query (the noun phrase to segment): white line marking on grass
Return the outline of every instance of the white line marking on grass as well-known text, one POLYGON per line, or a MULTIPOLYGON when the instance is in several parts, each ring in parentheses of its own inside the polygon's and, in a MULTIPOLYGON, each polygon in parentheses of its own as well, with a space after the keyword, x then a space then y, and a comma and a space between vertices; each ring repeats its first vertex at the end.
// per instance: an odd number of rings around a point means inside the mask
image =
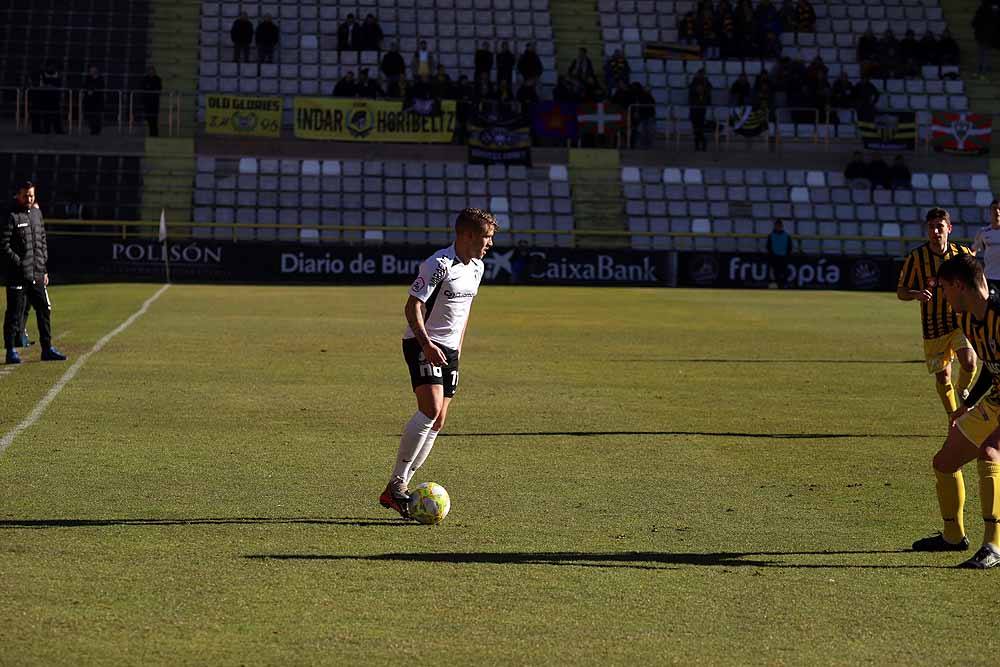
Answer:
POLYGON ((48 406, 87 361, 91 355, 99 351, 114 337, 125 330, 147 311, 151 304, 157 300, 169 287, 169 283, 162 286, 157 292, 144 302, 142 306, 125 321, 98 341, 91 350, 80 356, 39 402, 28 416, 0 439, 0 456, 4 453, 18 435, 35 424, 40 418, 48 406))

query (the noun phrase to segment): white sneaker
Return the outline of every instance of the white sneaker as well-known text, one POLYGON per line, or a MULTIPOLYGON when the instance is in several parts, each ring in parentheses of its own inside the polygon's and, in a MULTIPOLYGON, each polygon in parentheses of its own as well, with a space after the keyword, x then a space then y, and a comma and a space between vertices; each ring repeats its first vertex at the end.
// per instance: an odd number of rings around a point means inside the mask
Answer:
POLYGON ((984 544, 976 553, 976 554, 966 561, 960 564, 959 567, 973 569, 989 569, 995 567, 1000 566, 1000 550, 990 544, 984 544))

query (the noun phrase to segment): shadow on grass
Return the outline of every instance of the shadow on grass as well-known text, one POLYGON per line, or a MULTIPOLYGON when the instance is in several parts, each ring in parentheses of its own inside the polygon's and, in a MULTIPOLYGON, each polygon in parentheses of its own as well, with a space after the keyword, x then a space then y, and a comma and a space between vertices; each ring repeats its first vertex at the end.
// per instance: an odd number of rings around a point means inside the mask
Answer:
POLYGON ((285 554, 249 554, 243 558, 254 560, 325 561, 381 561, 458 564, 521 565, 539 565, 652 570, 678 569, 678 566, 697 566, 733 568, 844 569, 936 569, 950 567, 945 565, 909 564, 789 563, 765 558, 859 555, 878 555, 914 553, 908 550, 877 550, 843 551, 826 550, 811 552, 728 552, 706 553, 632 552, 589 553, 585 552, 482 552, 460 553, 391 553, 367 555, 285 554))
POLYGON ((851 359, 751 359, 715 358, 679 358, 657 357, 610 359, 610 363, 713 363, 736 364, 852 364, 879 365, 914 364, 924 364, 923 360, 916 359, 912 360, 873 360, 851 359))
POLYGON ((915 434, 834 433, 764 433, 713 431, 627 431, 547 431, 525 432, 489 432, 443 433, 441 437, 519 437, 558 436, 583 437, 608 436, 694 436, 789 440, 867 439, 901 438, 941 440, 941 435, 915 434))
POLYGON ((394 518, 352 517, 236 517, 234 518, 178 518, 174 519, 134 518, 82 519, 0 519, 0 529, 37 528, 63 528, 129 526, 180 526, 203 525, 280 525, 285 524, 332 525, 362 527, 383 526, 416 526, 415 522, 394 518))

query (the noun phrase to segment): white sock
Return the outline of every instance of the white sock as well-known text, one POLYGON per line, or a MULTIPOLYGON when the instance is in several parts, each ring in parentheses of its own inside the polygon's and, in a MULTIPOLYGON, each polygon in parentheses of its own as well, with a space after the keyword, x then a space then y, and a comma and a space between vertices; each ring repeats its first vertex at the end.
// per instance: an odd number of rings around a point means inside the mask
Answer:
POLYGON ((430 430, 422 444, 421 448, 412 462, 408 475, 405 479, 407 484, 409 483, 417 469, 423 465, 433 446, 435 440, 440 431, 430 430))
POLYGON ((399 477, 405 480, 408 478, 410 467, 418 453, 434 422, 434 418, 429 417, 418 410, 406 424, 402 433, 395 463, 392 473, 392 478, 399 477))

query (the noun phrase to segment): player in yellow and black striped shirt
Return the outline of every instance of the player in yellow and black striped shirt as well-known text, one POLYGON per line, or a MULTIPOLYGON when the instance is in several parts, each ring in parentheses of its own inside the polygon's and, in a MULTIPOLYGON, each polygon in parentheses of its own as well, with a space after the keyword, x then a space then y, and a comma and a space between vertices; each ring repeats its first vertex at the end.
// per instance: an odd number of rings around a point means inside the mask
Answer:
POLYGON ((952 416, 959 407, 959 397, 964 398, 971 384, 976 365, 976 357, 968 341, 958 326, 955 315, 937 281, 937 271, 943 262, 955 256, 972 253, 966 246, 948 242, 952 227, 948 212, 941 208, 931 208, 926 215, 928 241, 910 252, 906 258, 899 277, 897 296, 902 301, 919 300, 920 304, 925 356, 928 372, 935 375, 937 392, 947 413, 952 416), (951 363, 957 357, 960 366, 957 389, 951 379, 951 363))
POLYGON ((964 530, 963 511, 965 492, 961 468, 967 463, 978 458, 979 487, 984 529, 983 545, 973 557, 962 563, 961 567, 984 569, 1000 566, 1000 432, 1000 296, 990 294, 982 267, 974 257, 965 253, 942 263, 937 275, 939 286, 958 315, 959 325, 983 362, 980 377, 964 405, 958 409, 945 442, 933 458, 937 494, 944 525, 944 533, 913 542, 913 549, 920 551, 964 551, 970 544, 964 530))

